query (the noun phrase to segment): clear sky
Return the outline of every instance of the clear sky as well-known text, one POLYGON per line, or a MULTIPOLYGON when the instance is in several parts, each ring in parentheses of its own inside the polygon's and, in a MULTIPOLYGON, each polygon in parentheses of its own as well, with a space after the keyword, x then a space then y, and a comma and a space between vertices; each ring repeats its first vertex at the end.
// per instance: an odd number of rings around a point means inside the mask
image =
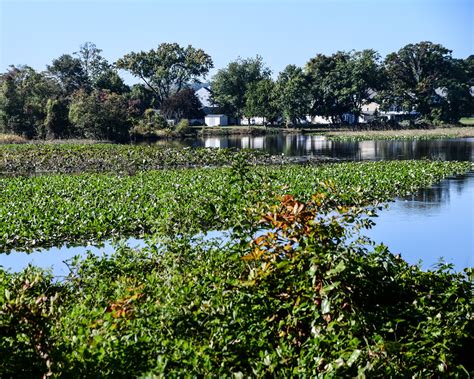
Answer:
POLYGON ((5 71, 9 64, 27 64, 38 70, 44 70, 51 61, 62 54, 75 52, 83 42, 91 41, 103 50, 103 56, 112 62, 130 51, 150 50, 163 42, 176 42, 202 49, 212 56, 216 69, 223 67, 236 58, 261 55, 268 66, 277 74, 289 63, 301 66, 318 53, 331 54, 339 50, 373 48, 383 56, 408 44, 429 40, 453 50, 453 57, 464 58, 474 53, 474 0, 235 0, 94 0, 36 0, 0 0, 1 42, 0 71, 5 71))

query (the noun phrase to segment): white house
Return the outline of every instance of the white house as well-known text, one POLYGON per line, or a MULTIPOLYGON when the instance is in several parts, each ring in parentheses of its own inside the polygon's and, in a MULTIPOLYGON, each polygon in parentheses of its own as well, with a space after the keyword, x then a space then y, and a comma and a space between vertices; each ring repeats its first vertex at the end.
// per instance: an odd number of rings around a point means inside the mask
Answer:
POLYGON ((226 126, 230 123, 229 122, 228 116, 221 114, 210 114, 205 116, 205 124, 208 126, 226 126))
POLYGON ((265 118, 263 117, 251 117, 250 119, 248 118, 241 118, 240 121, 240 125, 264 125, 265 122, 265 118))

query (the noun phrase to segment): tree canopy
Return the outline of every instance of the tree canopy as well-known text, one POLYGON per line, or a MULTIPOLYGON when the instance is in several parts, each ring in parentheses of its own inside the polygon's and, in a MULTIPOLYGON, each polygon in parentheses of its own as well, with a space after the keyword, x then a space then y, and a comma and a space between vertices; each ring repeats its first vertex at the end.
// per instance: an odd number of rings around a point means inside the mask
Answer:
POLYGON ((125 55, 116 62, 117 68, 126 70, 142 80, 154 93, 160 106, 173 92, 178 92, 186 86, 197 81, 206 75, 213 66, 212 58, 201 49, 197 49, 189 45, 185 48, 176 43, 162 43, 158 47, 147 52, 131 53, 125 55))
POLYGON ((286 126, 299 124, 300 120, 305 118, 309 110, 309 84, 308 77, 304 74, 302 69, 294 65, 288 65, 279 75, 275 87, 275 97, 277 105, 281 112, 286 126))
POLYGON ((439 96, 436 92, 437 89, 442 87, 445 80, 449 75, 451 63, 451 51, 441 45, 428 42, 421 42, 416 44, 409 44, 400 49, 398 52, 389 54, 385 59, 383 66, 387 80, 388 86, 382 97, 386 104, 396 104, 401 105, 404 109, 418 112, 423 116, 431 116, 433 110, 438 107, 439 96))
POLYGON ((319 54, 308 62, 305 69, 310 81, 311 103, 310 111, 312 115, 318 115, 328 117, 334 122, 341 122, 343 114, 352 113, 358 117, 362 104, 368 100, 373 92, 381 87, 383 83, 378 63, 379 58, 377 53, 372 50, 364 50, 360 52, 338 52, 330 56, 319 54))
MULTIPOLYGON (((370 49, 359 51, 340 52, 330 55, 317 54, 302 67, 288 65, 274 80, 262 57, 238 58, 216 72, 210 83, 210 99, 219 111, 236 119, 260 117, 267 123, 281 122, 287 125, 296 125, 307 116, 322 116, 336 124, 345 121, 348 114, 357 122, 362 111, 363 105, 373 101, 379 104, 381 110, 397 109, 402 111, 400 116, 431 124, 458 123, 460 118, 474 116, 474 54, 462 60, 453 58, 450 50, 439 44, 426 41, 407 45, 389 55, 382 61, 378 53, 370 49)), ((126 123, 140 124, 146 109, 159 110, 163 116, 177 120, 203 118, 202 105, 194 92, 195 84, 206 77, 213 65, 211 57, 202 50, 190 45, 183 47, 176 43, 163 43, 148 52, 130 52, 111 65, 102 55, 102 51, 93 42, 85 42, 75 53, 62 55, 52 61, 42 73, 28 66, 12 66, 0 75, 0 132, 18 134, 28 138, 64 138, 81 135, 85 125, 77 114, 71 120, 71 108, 108 106, 107 114, 118 103, 124 108, 121 116, 126 123), (129 87, 121 77, 119 69, 126 70, 144 81, 129 87)), ((98 130, 96 134, 102 138, 108 133, 98 130)), ((100 129, 98 122, 88 124, 100 129)), ((381 117, 375 121, 384 122, 381 117)))
POLYGON ((248 88, 262 80, 270 77, 271 72, 269 68, 264 65, 262 57, 257 56, 253 58, 244 59, 240 58, 232 62, 225 68, 219 70, 212 80, 211 85, 212 90, 211 95, 212 101, 221 108, 226 113, 234 117, 238 118, 242 117, 246 103, 246 96, 248 88))

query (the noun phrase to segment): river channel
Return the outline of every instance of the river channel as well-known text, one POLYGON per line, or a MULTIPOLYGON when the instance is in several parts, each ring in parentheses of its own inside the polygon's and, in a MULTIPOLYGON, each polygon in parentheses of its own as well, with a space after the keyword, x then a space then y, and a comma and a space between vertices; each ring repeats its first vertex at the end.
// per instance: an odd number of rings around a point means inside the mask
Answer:
MULTIPOLYGON (((409 196, 395 199, 387 208, 379 212, 375 227, 362 233, 378 243, 385 243, 393 253, 399 254, 412 265, 420 262, 424 269, 432 268, 442 257, 446 263, 451 263, 457 271, 474 266, 474 170, 464 175, 447 178, 438 183, 409 196)), ((293 156, 322 156, 348 160, 438 159, 447 160, 474 161, 474 138, 442 140, 403 140, 348 142, 335 142, 325 140, 318 136, 288 135, 289 136, 241 137, 217 137, 180 142, 188 146, 252 148, 262 149, 272 154, 283 154, 293 156)), ((31 253, 13 252, 8 255, 0 254, 0 265, 13 271, 18 271, 30 264, 42 267, 52 267, 54 275, 61 276, 68 274, 68 268, 64 261, 76 255, 84 255, 86 250, 90 250, 96 254, 110 254, 114 248, 106 243, 104 247, 60 247, 31 253)), ((133 247, 145 245, 143 241, 131 239, 126 243, 133 247)))

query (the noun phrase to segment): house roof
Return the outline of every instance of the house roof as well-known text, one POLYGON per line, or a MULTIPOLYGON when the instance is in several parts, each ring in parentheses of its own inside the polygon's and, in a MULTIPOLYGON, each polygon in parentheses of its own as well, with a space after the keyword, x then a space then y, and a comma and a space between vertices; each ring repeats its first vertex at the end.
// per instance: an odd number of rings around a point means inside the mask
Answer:
POLYGON ((201 88, 195 91, 196 96, 198 97, 203 107, 211 107, 213 106, 210 99, 210 88, 208 87, 201 87, 201 88))

